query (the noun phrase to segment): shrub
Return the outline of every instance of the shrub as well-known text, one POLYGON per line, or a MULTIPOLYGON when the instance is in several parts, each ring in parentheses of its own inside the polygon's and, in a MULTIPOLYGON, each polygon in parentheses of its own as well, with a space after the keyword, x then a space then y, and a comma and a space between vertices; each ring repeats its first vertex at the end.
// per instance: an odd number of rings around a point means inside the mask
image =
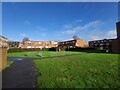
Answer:
POLYGON ((51 47, 53 48, 49 48, 49 51, 56 51, 57 48, 55 47, 51 47))
POLYGON ((48 48, 42 48, 42 51, 48 51, 50 49, 48 48))

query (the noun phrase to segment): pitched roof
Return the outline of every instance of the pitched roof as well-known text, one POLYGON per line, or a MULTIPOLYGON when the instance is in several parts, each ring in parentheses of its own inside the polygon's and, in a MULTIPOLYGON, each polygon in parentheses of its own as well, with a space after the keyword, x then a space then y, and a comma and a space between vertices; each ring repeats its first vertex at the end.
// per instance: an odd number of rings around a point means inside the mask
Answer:
POLYGON ((2 38, 7 39, 7 38, 1 35, 0 36, 2 38))

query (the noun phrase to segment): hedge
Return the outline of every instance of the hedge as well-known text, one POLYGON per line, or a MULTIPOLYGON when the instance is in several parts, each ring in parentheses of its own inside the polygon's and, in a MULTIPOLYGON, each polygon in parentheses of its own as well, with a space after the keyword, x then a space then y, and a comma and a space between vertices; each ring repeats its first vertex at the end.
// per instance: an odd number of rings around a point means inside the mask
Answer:
POLYGON ((32 51, 40 51, 42 49, 38 48, 11 48, 7 51, 10 52, 19 52, 32 51))
POLYGON ((97 53, 105 53, 106 51, 105 50, 101 50, 93 48, 87 47, 89 48, 85 48, 78 47, 74 48, 70 48, 65 50, 68 51, 77 51, 90 53, 92 52, 97 53))

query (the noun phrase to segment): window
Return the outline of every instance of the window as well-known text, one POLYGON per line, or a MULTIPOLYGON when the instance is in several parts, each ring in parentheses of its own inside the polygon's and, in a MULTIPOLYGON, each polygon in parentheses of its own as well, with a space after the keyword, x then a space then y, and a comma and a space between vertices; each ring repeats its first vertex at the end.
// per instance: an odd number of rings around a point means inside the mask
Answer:
POLYGON ((72 42, 75 43, 75 41, 72 42))
POLYGON ((31 46, 26 47, 29 48, 31 48, 31 46))
POLYGON ((45 47, 48 48, 48 46, 45 47))
POLYGON ((39 46, 39 48, 42 48, 42 46, 39 46))

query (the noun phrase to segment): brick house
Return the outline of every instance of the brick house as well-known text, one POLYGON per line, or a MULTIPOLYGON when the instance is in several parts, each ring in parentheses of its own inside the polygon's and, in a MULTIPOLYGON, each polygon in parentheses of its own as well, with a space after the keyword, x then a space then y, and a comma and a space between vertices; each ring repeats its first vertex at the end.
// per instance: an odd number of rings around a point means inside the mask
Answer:
POLYGON ((0 59, 0 71, 6 67, 7 63, 7 46, 8 48, 7 42, 7 38, 4 37, 0 35, 0 57, 3 57, 1 58, 0 59))
POLYGON ((120 22, 118 22, 116 23, 117 31, 116 29, 117 33, 117 38, 113 39, 107 39, 99 40, 89 41, 89 46, 93 48, 98 48, 102 50, 106 50, 108 52, 109 51, 115 53, 120 53, 120 22))
POLYGON ((47 46, 48 48, 57 47, 58 46, 58 42, 53 41, 49 41, 48 43, 47 41, 47 46))
POLYGON ((48 42, 44 41, 32 41, 28 40, 30 41, 24 41, 23 44, 24 48, 38 48, 42 49, 43 48, 47 48, 56 47, 57 46, 57 42, 51 41, 48 42))
POLYGON ((23 46, 22 42, 16 41, 7 41, 9 47, 7 48, 23 48, 23 46))
POLYGON ((114 40, 112 44, 112 52, 115 53, 120 53, 120 21, 116 23, 117 31, 117 39, 114 40))
POLYGON ((101 50, 107 50, 112 51, 112 44, 114 40, 117 40, 115 39, 102 39, 104 40, 99 40, 89 41, 89 47, 93 48, 97 48, 101 50))
POLYGON ((63 41, 58 43, 58 48, 63 48, 65 49, 68 48, 66 49, 78 47, 84 48, 88 47, 88 44, 82 40, 78 39, 71 39, 73 40, 69 40, 63 41))

